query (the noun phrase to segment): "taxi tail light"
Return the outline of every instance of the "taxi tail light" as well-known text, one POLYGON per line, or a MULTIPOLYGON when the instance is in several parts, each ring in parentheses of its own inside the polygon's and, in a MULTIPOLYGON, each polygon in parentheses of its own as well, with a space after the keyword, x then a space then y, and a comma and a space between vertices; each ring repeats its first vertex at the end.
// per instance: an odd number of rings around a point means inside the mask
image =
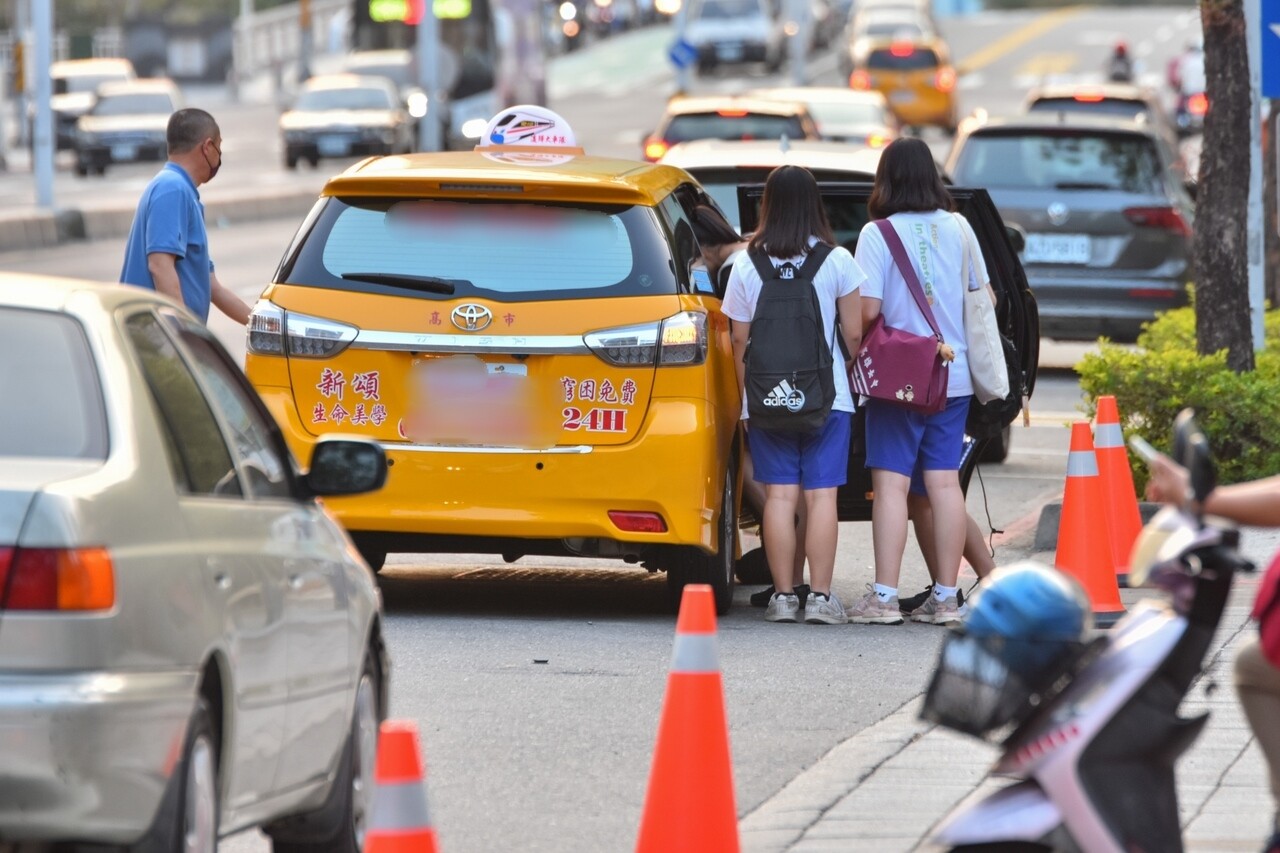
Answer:
POLYGON ((644 149, 644 153, 645 159, 651 162, 655 162, 662 158, 671 147, 669 143, 658 137, 651 137, 645 142, 644 149))
POLYGON ((584 335, 584 343, 602 360, 615 366, 653 365, 697 365, 705 362, 708 346, 707 319, 705 314, 698 312, 682 312, 660 322, 603 330, 584 335))
POLYGON ((1187 108, 1190 113, 1199 116, 1206 115, 1209 104, 1206 94, 1202 93, 1198 93, 1189 97, 1187 101, 1187 108))
POLYGON ((874 133, 867 136, 866 143, 870 148, 884 148, 891 140, 889 136, 885 134, 874 133))
POLYGON ((261 355, 284 355, 284 329, 285 317, 283 309, 266 300, 259 300, 254 307, 249 318, 247 345, 249 351, 261 355))
POLYGON ((665 520, 658 513, 615 510, 609 510, 608 517, 619 530, 630 532, 645 533, 663 533, 667 531, 665 520))
POLYGON ((957 81, 956 72, 951 67, 942 67, 936 72, 934 84, 937 91, 944 93, 949 93, 953 91, 957 81))
POLYGON ((869 73, 865 70, 856 70, 851 73, 849 80, 849 85, 851 89, 864 91, 871 89, 871 78, 869 73))
POLYGON ((114 567, 109 553, 104 548, 46 548, 0 547, 0 610, 20 611, 102 611, 111 609, 115 602, 114 567))
POLYGON ((652 365, 655 361, 661 330, 661 323, 645 324, 611 329, 590 333, 584 336, 584 341, 596 356, 607 363, 617 366, 652 365))
POLYGON ((358 333, 358 329, 350 325, 327 319, 290 312, 286 314, 286 329, 289 355, 308 358, 326 358, 336 355, 342 351, 354 340, 358 333))
POLYGON ((1190 228, 1180 213, 1173 207, 1133 207, 1124 209, 1124 216, 1132 223, 1140 227, 1152 228, 1170 231, 1185 238, 1191 236, 1190 228))
POLYGON ((708 346, 707 316, 699 312, 683 312, 663 320, 661 342, 658 358, 659 365, 693 365, 705 363, 708 346))

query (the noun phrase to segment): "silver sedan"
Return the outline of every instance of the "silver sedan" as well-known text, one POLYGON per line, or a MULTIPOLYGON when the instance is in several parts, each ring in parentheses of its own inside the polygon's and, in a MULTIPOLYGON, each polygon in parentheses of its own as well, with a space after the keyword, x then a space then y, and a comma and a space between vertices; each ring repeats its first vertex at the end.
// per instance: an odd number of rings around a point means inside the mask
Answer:
POLYGON ((141 288, 0 273, 0 574, 0 851, 11 841, 95 842, 134 849, 214 851, 217 837, 260 824, 275 838, 276 850, 359 850, 363 834, 379 720, 385 715, 388 667, 382 639, 380 601, 371 572, 316 497, 376 490, 387 477, 382 449, 366 441, 341 439, 317 444, 308 472, 300 473, 270 415, 233 361, 202 325, 175 304, 141 288))

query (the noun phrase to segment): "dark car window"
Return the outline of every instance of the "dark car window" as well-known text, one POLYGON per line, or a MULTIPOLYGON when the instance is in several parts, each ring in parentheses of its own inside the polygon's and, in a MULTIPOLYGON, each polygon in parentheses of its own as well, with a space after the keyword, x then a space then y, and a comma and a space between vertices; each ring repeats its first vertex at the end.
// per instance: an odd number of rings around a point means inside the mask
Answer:
POLYGON ((938 55, 931 49, 908 47, 902 48, 890 48, 873 50, 867 55, 866 68, 872 70, 905 71, 921 70, 936 68, 939 64, 938 55))
POLYGON ((133 315, 126 320, 126 330, 157 408, 178 487, 192 494, 230 497, 242 495, 237 472, 214 415, 195 378, 156 317, 148 312, 133 315))
POLYGON ((1018 132, 973 134, 963 143, 953 176, 957 183, 995 188, 1096 189, 1148 194, 1161 192, 1161 166, 1154 142, 1146 136, 1130 133, 1065 132, 1030 130, 1018 132))
POLYGON ((0 309, 0 364, 6 365, 0 373, 0 423, 0 457, 35 457, 105 459, 108 451, 108 435, 103 394, 91 351, 80 323, 70 316, 52 312, 5 307, 0 309))
POLYGON ((480 296, 511 302, 549 299, 645 295, 677 292, 668 244, 652 209, 643 206, 566 204, 442 199, 335 199, 329 201, 292 261, 286 263, 287 283, 438 299, 480 296))
POLYGON ((128 79, 126 75, 117 73, 110 74, 75 74, 62 77, 54 77, 52 81, 52 94, 57 95, 70 93, 93 92, 99 85, 109 82, 122 81, 128 79))
POLYGON ((1028 112, 1066 112, 1111 115, 1127 118, 1135 118, 1148 113, 1148 106, 1144 101, 1131 99, 1107 98, 1045 97, 1033 101, 1028 108, 1028 112))
POLYGON ((168 93, 130 93, 100 98, 92 109, 92 115, 99 116, 135 115, 150 114, 168 114, 173 112, 173 104, 168 93))
MULTIPOLYGON (((706 167, 685 169, 695 177, 724 213, 731 225, 740 229, 742 218, 739 211, 738 190, 739 185, 764 183, 773 167, 706 167)), ((869 173, 839 171, 809 168, 817 181, 834 183, 857 182, 872 183, 875 174, 869 173)))
POLYGON ((209 390, 230 433, 232 442, 241 460, 241 468, 250 495, 259 498, 292 498, 293 491, 289 476, 289 462, 281 455, 274 439, 272 427, 254 394, 203 328, 197 328, 188 320, 174 316, 165 318, 174 326, 193 357, 195 369, 209 390))
POLYGON ((375 87, 349 87, 347 88, 317 89, 304 92, 300 95, 296 105, 296 110, 307 111, 346 110, 389 110, 396 107, 396 99, 388 89, 375 87))
POLYGON ((681 114, 673 117, 662 137, 669 143, 674 144, 679 142, 702 139, 739 140, 776 139, 785 136, 793 140, 806 138, 805 130, 799 116, 791 116, 751 113, 740 114, 735 111, 725 111, 729 114, 715 112, 681 114))

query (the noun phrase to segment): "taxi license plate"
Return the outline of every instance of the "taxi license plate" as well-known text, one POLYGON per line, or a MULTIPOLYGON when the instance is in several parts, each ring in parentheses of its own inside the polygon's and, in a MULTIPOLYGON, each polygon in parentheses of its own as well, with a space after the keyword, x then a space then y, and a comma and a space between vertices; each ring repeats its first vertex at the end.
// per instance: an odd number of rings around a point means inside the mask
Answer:
POLYGON ((745 53, 742 44, 732 43, 717 44, 717 55, 719 59, 726 61, 736 61, 741 59, 745 53))
POLYGON ((1091 258, 1091 243, 1088 235, 1057 235, 1031 234, 1027 236, 1023 258, 1024 262, 1071 264, 1088 264, 1091 258))
POLYGON ((897 90, 889 94, 889 101, 894 104, 906 104, 916 101, 916 92, 909 90, 897 90))
POLYGON ((348 154, 350 150, 350 143, 345 137, 337 136, 322 136, 317 138, 317 145, 318 153, 322 156, 344 156, 348 154))
POLYGON ((137 146, 130 144, 118 144, 111 146, 111 155, 113 160, 122 161, 132 160, 136 158, 137 154, 137 146))
POLYGON ((556 443, 557 433, 550 426, 546 413, 559 414, 561 406, 547 407, 546 389, 530 377, 527 364, 502 362, 485 362, 473 355, 451 355, 421 360, 413 366, 410 410, 404 424, 406 436, 419 443, 449 446, 550 447, 556 443))

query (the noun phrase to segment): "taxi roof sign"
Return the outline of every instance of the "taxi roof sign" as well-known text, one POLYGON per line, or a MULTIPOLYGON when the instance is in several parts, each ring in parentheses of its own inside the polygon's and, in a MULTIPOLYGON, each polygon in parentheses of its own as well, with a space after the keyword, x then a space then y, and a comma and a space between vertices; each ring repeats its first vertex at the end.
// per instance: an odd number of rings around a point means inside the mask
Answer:
POLYGON ((546 165, 563 163, 584 152, 578 144, 573 130, 563 117, 551 110, 537 105, 517 105, 501 111, 489 121, 475 149, 491 159, 521 163, 527 165, 546 165))

